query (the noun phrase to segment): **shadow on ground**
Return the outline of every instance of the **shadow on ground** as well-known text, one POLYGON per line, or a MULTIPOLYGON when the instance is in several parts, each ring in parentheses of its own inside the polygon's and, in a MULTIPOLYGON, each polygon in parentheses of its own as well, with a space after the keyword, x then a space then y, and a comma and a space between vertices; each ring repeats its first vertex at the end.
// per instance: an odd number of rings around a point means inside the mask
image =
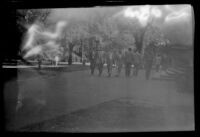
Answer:
POLYGON ((21 127, 21 131, 34 131, 57 132, 120 132, 127 131, 131 132, 136 131, 167 131, 192 130, 194 129, 192 120, 193 118, 192 111, 186 106, 177 108, 175 107, 161 106, 154 104, 150 104, 149 102, 141 101, 137 102, 132 98, 122 98, 120 99, 114 100, 102 103, 93 107, 86 109, 76 111, 67 115, 64 115, 51 120, 46 121, 36 124, 22 128, 21 127))

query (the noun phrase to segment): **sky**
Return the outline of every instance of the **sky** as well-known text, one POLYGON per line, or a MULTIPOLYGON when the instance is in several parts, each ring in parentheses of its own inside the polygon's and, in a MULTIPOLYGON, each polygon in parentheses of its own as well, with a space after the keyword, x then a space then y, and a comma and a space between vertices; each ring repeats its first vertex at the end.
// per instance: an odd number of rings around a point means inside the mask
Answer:
POLYGON ((52 9, 52 11, 48 19, 49 20, 55 22, 62 20, 69 22, 72 20, 80 21, 83 20, 89 20, 97 14, 99 13, 108 15, 111 18, 115 17, 116 18, 124 18, 139 22, 142 27, 146 26, 147 22, 152 19, 153 19, 153 24, 161 28, 161 29, 166 36, 168 38, 175 43, 177 43, 187 45, 192 45, 193 41, 193 31, 192 26, 193 28, 192 16, 193 8, 189 5, 145 5, 143 6, 121 6, 105 7, 83 8, 68 8, 52 9))

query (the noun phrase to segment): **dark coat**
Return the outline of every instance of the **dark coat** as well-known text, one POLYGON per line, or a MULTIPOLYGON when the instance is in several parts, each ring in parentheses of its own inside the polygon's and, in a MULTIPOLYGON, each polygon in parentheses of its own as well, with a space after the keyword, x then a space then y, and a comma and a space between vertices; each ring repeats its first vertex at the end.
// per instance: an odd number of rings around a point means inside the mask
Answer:
POLYGON ((129 51, 128 51, 126 52, 125 53, 124 58, 124 62, 125 64, 129 63, 133 63, 134 57, 133 58, 133 53, 129 51))

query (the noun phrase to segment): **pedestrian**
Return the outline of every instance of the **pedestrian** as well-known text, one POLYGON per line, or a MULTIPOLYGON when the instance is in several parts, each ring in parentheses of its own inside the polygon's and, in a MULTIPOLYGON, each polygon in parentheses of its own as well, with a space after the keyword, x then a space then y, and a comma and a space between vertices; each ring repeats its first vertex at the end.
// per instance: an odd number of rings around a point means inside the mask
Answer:
POLYGON ((59 65, 58 64, 59 58, 58 56, 55 56, 55 66, 59 65))
POLYGON ((172 59, 168 54, 167 59, 167 65, 168 63, 167 68, 167 69, 172 66, 172 59))
POLYGON ((133 50, 130 48, 129 47, 128 51, 125 52, 124 58, 125 72, 126 77, 129 77, 131 72, 131 66, 133 62, 133 55, 131 51, 133 50))
POLYGON ((89 56, 90 62, 91 75, 93 75, 95 70, 96 64, 96 54, 94 50, 93 49, 90 53, 90 58, 89 56))
POLYGON ((144 64, 145 74, 146 80, 149 80, 153 64, 154 57, 155 53, 155 47, 153 43, 151 43, 146 47, 144 55, 144 64))
POLYGON ((104 59, 104 52, 103 51, 99 51, 97 57, 97 62, 96 63, 99 71, 99 75, 100 77, 103 71, 103 67, 105 62, 104 59))
POLYGON ((168 66, 168 61, 166 53, 165 55, 164 53, 161 60, 162 70, 165 71, 166 71, 168 66))
POLYGON ((117 75, 116 76, 118 77, 120 75, 122 67, 123 67, 123 56, 121 51, 120 50, 116 53, 115 60, 116 65, 117 69, 117 75))
POLYGON ((134 58, 134 68, 133 75, 136 76, 137 76, 140 68, 141 62, 141 56, 139 52, 137 51, 133 54, 134 58))
POLYGON ((155 59, 155 66, 156 72, 159 72, 161 67, 161 59, 162 59, 160 54, 158 54, 155 59))
POLYGON ((108 77, 111 77, 112 70, 113 60, 113 53, 110 51, 109 50, 106 54, 106 61, 108 73, 108 77))
POLYGON ((42 59, 43 58, 39 55, 37 56, 38 64, 38 68, 41 69, 42 59))
POLYGON ((87 59, 85 55, 84 54, 82 60, 83 66, 85 66, 87 59))

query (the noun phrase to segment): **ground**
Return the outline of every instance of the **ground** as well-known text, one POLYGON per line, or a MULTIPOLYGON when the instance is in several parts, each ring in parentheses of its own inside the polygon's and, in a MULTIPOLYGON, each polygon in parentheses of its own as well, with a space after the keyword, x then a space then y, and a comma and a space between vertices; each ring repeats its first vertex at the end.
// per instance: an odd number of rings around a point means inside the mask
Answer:
POLYGON ((20 71, 17 80, 7 83, 5 90, 9 88, 13 82, 17 82, 19 91, 23 96, 23 98, 32 98, 32 102, 45 101, 44 105, 28 105, 31 99, 28 99, 25 104, 17 113, 16 118, 7 125, 8 130, 33 131, 80 132, 132 131, 136 131, 185 130, 194 130, 194 98, 193 93, 177 91, 177 87, 174 81, 154 80, 145 80, 143 70, 140 71, 138 77, 134 77, 126 78, 124 75, 124 69, 120 77, 111 76, 111 78, 107 77, 105 69, 102 77, 96 75, 91 76, 88 69, 73 71, 61 71, 57 72, 44 70, 39 71, 32 68, 30 72, 20 71), (31 76, 27 75, 31 72, 31 76))

